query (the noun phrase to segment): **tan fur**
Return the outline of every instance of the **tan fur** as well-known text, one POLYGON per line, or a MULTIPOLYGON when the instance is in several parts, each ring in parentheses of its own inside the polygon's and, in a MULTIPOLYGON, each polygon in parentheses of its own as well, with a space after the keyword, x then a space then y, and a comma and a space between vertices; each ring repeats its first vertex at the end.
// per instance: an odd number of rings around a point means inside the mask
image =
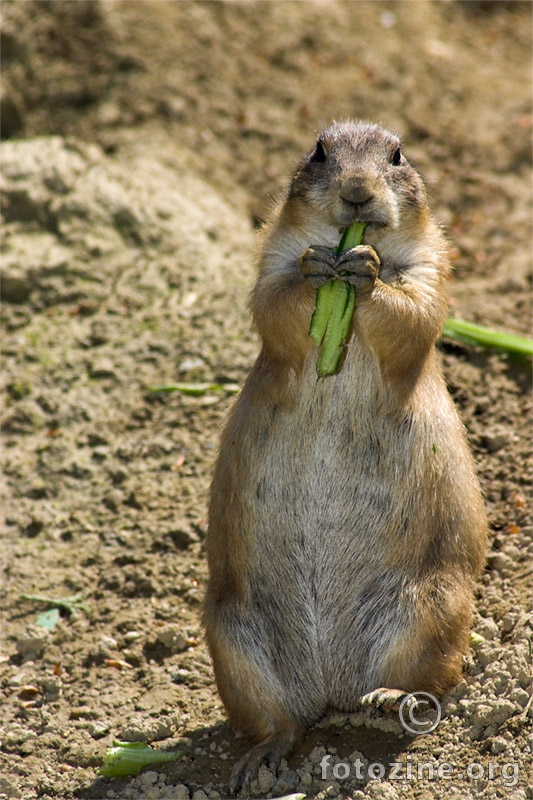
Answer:
POLYGON ((233 724, 259 744, 234 768, 231 789, 247 785, 264 759, 275 767, 303 728, 313 725, 329 709, 354 710, 360 696, 382 686, 441 694, 460 680, 462 657, 467 649, 474 583, 483 563, 487 527, 479 487, 461 424, 445 386, 434 347, 446 314, 445 280, 449 271, 445 242, 426 205, 424 187, 416 171, 399 156, 399 139, 380 127, 361 123, 334 124, 321 133, 316 148, 300 162, 288 191, 264 231, 258 276, 251 302, 254 321, 262 339, 262 351, 234 407, 223 434, 211 492, 208 539, 209 580, 203 618, 219 690, 233 724), (316 293, 312 280, 323 280, 343 229, 356 219, 367 222, 363 247, 349 252, 350 279, 356 287, 356 311, 342 366, 336 375, 317 380, 315 365, 318 351, 308 334, 316 293))

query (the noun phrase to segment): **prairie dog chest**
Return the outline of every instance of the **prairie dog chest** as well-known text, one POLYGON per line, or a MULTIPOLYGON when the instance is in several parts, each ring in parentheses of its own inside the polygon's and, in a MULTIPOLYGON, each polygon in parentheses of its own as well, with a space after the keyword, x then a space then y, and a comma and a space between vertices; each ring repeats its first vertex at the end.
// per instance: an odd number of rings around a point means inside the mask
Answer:
POLYGON ((288 409, 273 404, 264 409, 257 420, 257 449, 253 472, 250 476, 251 493, 265 515, 298 517, 315 528, 317 520, 325 509, 331 518, 338 514, 340 527, 346 523, 347 508, 351 510, 363 496, 373 494, 377 502, 390 500, 393 492, 401 493, 406 476, 412 469, 412 462, 418 436, 411 423, 411 414, 394 412, 387 408, 378 379, 377 368, 368 355, 351 342, 347 347, 346 359, 339 374, 318 380, 315 369, 316 354, 310 357, 300 378, 297 399, 288 409))

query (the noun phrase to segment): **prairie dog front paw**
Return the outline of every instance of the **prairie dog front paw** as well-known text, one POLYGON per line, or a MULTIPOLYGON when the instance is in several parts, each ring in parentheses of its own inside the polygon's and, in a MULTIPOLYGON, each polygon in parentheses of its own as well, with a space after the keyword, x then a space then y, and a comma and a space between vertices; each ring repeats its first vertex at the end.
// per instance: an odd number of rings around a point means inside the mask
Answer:
POLYGON ((338 274, 354 286, 356 290, 356 295, 366 294, 372 290, 379 271, 380 263, 380 259, 374 248, 368 245, 359 245, 345 251, 338 256, 335 263, 335 269, 338 274))
POLYGON ((328 281, 338 277, 335 267, 336 261, 336 256, 334 252, 331 248, 320 245, 314 245, 309 247, 302 253, 298 259, 298 265, 303 276, 310 284, 313 288, 317 289, 328 281))

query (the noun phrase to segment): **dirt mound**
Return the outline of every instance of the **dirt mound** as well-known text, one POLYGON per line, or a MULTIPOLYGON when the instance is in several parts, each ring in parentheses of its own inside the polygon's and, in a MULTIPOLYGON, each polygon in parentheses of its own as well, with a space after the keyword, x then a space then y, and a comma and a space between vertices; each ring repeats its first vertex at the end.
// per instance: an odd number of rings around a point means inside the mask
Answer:
MULTIPOLYGON (((407 152, 429 183, 432 207, 448 228, 456 274, 449 290, 453 314, 527 335, 530 323, 531 184, 530 49, 531 11, 529 3, 258 2, 6 2, 2 5, 2 295, 3 585, 2 726, 0 798, 224 798, 231 765, 244 750, 224 719, 199 623, 199 604, 206 575, 203 547, 207 489, 220 428, 231 402, 232 385, 243 381, 258 349, 245 306, 253 274, 254 228, 319 127, 333 117, 369 117, 401 132, 407 152), (95 774, 106 748, 117 736, 182 751, 182 760, 146 771, 135 779, 103 779, 95 774), (198 396, 150 393, 150 387, 178 380, 217 383, 228 388, 198 396), (79 598, 43 620, 46 603, 21 599, 21 594, 79 598)), ((524 366, 492 353, 444 340, 442 356, 447 378, 469 433, 487 500, 492 533, 487 569, 479 586, 476 631, 483 636, 465 667, 465 679, 443 703, 443 719, 432 736, 406 736, 395 719, 365 714, 338 717, 311 732, 276 780, 265 768, 255 789, 259 797, 299 790, 320 798, 526 797, 531 750, 526 738, 530 691, 531 616, 527 612, 532 532, 528 467, 531 462, 529 380, 524 366), (407 766, 431 763, 437 778, 419 777, 407 777, 407 766), (370 780, 369 766, 384 763, 388 778, 370 780), (338 766, 361 759, 362 776, 338 766), (453 776, 444 779, 437 768, 453 764, 453 776), (390 772, 390 762, 402 763, 398 781, 390 772), (332 755, 326 776, 319 765, 326 754, 332 755)))

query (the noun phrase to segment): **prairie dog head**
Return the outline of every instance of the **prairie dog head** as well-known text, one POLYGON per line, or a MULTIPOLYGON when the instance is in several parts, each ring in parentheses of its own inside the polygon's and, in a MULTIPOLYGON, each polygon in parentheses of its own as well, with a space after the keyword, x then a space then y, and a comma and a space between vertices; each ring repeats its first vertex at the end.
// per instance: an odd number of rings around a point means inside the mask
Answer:
POLYGON ((426 209, 426 194, 421 178, 403 155, 399 137, 378 125, 361 122, 334 122, 321 132, 313 149, 300 162, 293 177, 288 198, 299 200, 307 211, 321 216, 324 222, 341 230, 356 221, 365 222, 370 229, 399 228, 401 217, 414 216, 426 209))

